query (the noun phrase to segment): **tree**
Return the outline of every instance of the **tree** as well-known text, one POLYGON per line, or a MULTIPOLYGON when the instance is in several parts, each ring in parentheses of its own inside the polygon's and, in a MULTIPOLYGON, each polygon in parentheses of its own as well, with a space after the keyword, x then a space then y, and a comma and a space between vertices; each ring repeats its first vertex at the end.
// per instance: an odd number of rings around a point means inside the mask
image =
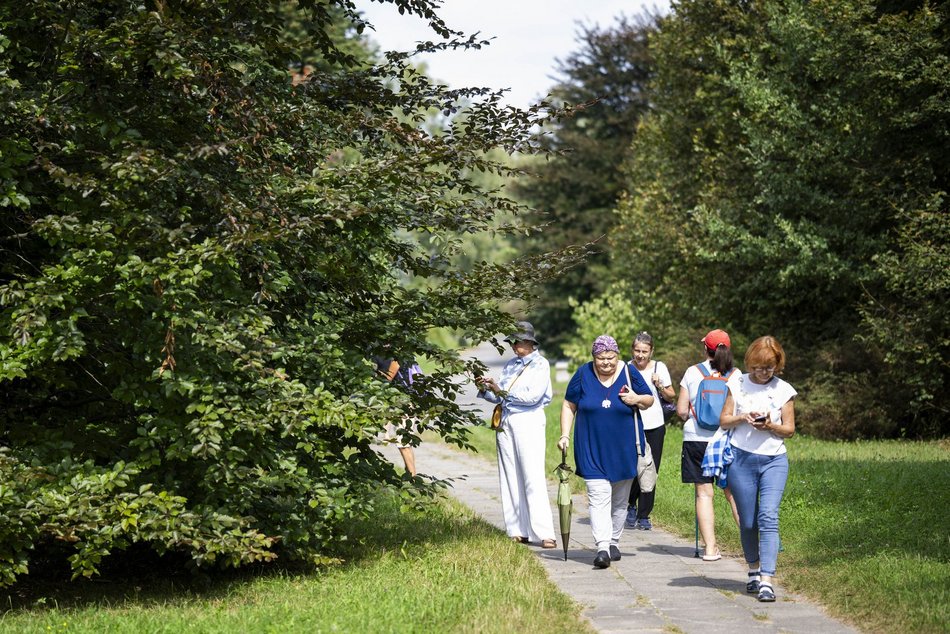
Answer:
POLYGON ((896 7, 867 0, 838 0, 830 3, 698 0, 678 4, 675 14, 663 21, 653 49, 657 59, 656 110, 635 138, 627 195, 622 201, 616 245, 639 237, 674 248, 669 263, 643 259, 633 264, 618 254, 614 276, 631 275, 644 290, 678 306, 678 328, 699 330, 712 322, 752 335, 770 332, 791 344, 792 370, 828 427, 816 432, 842 436, 946 433, 947 337, 947 275, 939 265, 947 258, 946 202, 948 154, 946 8, 923 3, 896 7), (915 406, 908 408, 906 396, 872 387, 882 381, 915 387, 915 406))
MULTIPOLYGON (((554 153, 551 158, 529 162, 526 166, 529 176, 518 181, 515 192, 537 210, 533 220, 545 230, 524 241, 523 248, 535 253, 599 240, 607 233, 613 221, 612 212, 622 188, 621 167, 640 119, 650 106, 645 86, 652 76, 654 66, 647 41, 654 29, 654 16, 646 15, 634 20, 622 17, 613 26, 604 29, 581 26, 577 40, 581 48, 559 63, 558 72, 564 77, 551 91, 550 100, 557 104, 574 104, 578 109, 574 116, 557 120, 543 131, 540 143, 554 153)), ((571 330, 569 297, 583 302, 605 287, 605 275, 608 256, 602 245, 585 261, 561 277, 546 284, 532 318, 545 333, 545 345, 557 351, 571 330)))
MULTIPOLYGON (((483 341, 512 322, 497 303, 539 283, 567 261, 557 256, 514 263, 505 269, 482 262, 466 274, 448 265, 461 235, 491 229, 496 213, 519 214, 520 206, 471 184, 468 173, 506 170, 485 155, 492 147, 531 152, 529 129, 541 121, 540 110, 510 113, 483 90, 443 91, 407 65, 405 54, 391 53, 381 65, 368 65, 336 41, 344 19, 351 37, 364 27, 351 2, 166 3, 36 1, 0 7, 0 192, 0 401, 0 585, 27 572, 33 549, 64 544, 75 575, 94 575, 105 557, 139 543, 159 553, 181 552, 200 565, 237 565, 281 556, 314 562, 333 562, 333 543, 345 538, 348 519, 369 512, 380 486, 400 491, 410 500, 431 492, 435 485, 402 478, 371 447, 384 423, 418 415, 447 440, 464 446, 469 416, 454 406, 451 375, 467 369, 455 353, 429 344, 426 331, 446 326, 483 341), (379 380, 368 358, 379 355, 429 358, 435 367, 416 399, 379 380), (427 111, 451 109, 462 97, 474 101, 466 121, 435 137, 419 129, 427 111), (439 246, 435 254, 419 248, 420 234, 439 246), (429 281, 412 287, 400 283, 406 277, 429 281)), ((435 31, 460 45, 470 42, 441 23, 430 1, 397 0, 399 7, 426 17, 435 31)))

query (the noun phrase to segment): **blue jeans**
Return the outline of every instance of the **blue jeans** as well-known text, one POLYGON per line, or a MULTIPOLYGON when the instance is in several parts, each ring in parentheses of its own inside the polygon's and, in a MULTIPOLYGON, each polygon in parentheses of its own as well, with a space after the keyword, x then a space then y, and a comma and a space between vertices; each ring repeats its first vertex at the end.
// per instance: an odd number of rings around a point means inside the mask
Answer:
POLYGON ((788 475, 788 462, 786 454, 772 456, 750 453, 733 446, 734 459, 728 469, 728 485, 734 496, 739 516, 741 541, 746 561, 750 564, 760 562, 761 575, 774 576, 779 548, 778 513, 788 475))

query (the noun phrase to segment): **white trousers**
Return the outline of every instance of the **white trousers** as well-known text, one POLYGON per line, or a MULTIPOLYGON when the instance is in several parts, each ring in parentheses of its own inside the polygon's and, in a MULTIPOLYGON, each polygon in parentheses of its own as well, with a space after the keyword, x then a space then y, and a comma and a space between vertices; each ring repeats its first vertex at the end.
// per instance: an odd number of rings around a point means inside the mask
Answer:
POLYGON ((628 499, 633 479, 611 482, 605 479, 587 479, 586 483, 589 506, 590 522, 594 541, 598 551, 607 551, 609 546, 618 544, 623 531, 627 512, 628 499))
POLYGON ((550 501, 548 494, 544 462, 545 452, 545 417, 543 408, 532 411, 510 415, 500 432, 496 433, 499 479, 503 513, 507 534, 512 537, 526 537, 533 542, 555 538, 550 501))

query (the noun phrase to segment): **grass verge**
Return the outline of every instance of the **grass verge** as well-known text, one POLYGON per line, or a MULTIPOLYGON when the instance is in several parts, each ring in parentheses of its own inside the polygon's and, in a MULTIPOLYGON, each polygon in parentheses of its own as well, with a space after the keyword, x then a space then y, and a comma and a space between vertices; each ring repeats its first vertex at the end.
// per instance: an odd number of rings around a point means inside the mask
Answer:
POLYGON ((319 572, 286 570, 247 571, 207 580, 160 578, 130 582, 115 579, 33 587, 30 608, 9 609, 0 616, 0 631, 7 632, 261 632, 499 632, 543 631, 557 633, 592 632, 588 625, 578 617, 579 608, 553 585, 533 552, 509 542, 501 533, 452 500, 425 511, 400 511, 396 500, 382 500, 375 516, 353 528, 359 540, 344 549, 345 565, 319 572))

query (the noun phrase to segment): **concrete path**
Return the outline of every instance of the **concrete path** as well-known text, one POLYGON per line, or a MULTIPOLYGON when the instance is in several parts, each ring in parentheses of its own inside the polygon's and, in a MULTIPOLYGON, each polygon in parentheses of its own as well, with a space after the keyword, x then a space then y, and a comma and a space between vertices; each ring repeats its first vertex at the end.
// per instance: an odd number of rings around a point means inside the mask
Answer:
MULTIPOLYGON (((680 632, 702 634, 752 632, 774 632, 812 634, 856 632, 853 628, 831 619, 817 606, 787 592, 780 585, 776 588, 779 599, 773 604, 759 603, 754 596, 745 594, 746 568, 744 561, 727 557, 708 563, 694 557, 694 543, 657 528, 650 531, 625 530, 620 543, 622 559, 604 570, 593 569, 592 563, 595 553, 583 491, 575 491, 573 519, 567 561, 563 561, 563 549, 560 539, 556 550, 543 550, 536 546, 525 546, 536 553, 554 583, 583 607, 582 615, 601 633, 680 632)), ((454 480, 450 493, 490 523, 504 530, 496 467, 493 460, 436 443, 426 443, 416 449, 416 463, 420 473, 454 480)), ((504 361, 492 347, 474 352, 484 359, 493 359, 491 366, 500 366, 504 361)), ((559 527, 556 505, 556 485, 552 482, 549 488, 554 526, 559 527)), ((464 400, 467 406, 487 413, 488 408, 475 400, 473 390, 464 400)), ((385 448, 382 453, 398 464, 402 464, 395 449, 385 448)))

